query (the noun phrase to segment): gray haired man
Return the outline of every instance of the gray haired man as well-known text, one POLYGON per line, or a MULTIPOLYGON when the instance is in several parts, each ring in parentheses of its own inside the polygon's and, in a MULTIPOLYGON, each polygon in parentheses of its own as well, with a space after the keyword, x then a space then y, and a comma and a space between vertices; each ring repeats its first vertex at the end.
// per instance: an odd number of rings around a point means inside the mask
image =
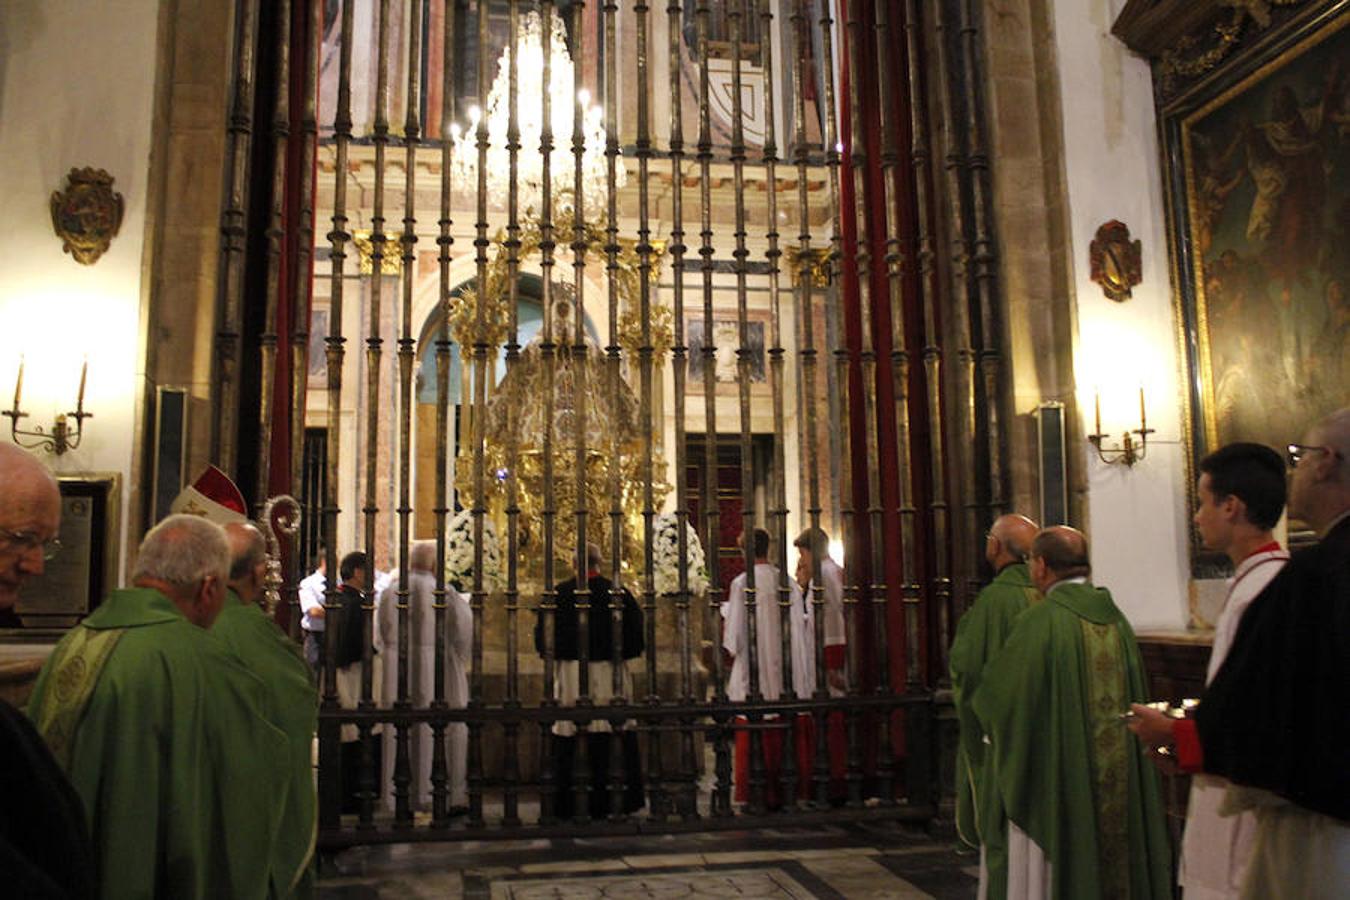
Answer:
POLYGON ((286 736, 265 718, 264 687, 208 630, 221 610, 230 564, 230 549, 221 527, 195 515, 172 515, 150 531, 141 545, 129 588, 113 591, 94 613, 62 639, 40 673, 28 711, 86 805, 103 896, 176 897, 265 896, 273 879, 272 852, 287 791, 286 773, 274 764, 286 751, 286 736))

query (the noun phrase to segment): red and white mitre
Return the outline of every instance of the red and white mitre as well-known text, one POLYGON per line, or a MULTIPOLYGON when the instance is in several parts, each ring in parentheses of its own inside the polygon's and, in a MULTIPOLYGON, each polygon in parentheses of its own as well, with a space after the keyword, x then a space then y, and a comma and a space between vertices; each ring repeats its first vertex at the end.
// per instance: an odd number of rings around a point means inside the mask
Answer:
POLYGON ((201 516, 220 525, 247 521, 245 500, 237 486, 223 471, 209 464, 205 471, 176 497, 170 508, 170 512, 201 516))

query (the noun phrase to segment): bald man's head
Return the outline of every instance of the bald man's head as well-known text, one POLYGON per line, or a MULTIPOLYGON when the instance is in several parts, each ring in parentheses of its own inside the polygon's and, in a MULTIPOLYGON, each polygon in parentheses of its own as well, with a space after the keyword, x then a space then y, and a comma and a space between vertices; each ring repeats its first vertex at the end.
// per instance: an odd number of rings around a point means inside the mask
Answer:
POLYGON ((1345 407, 1329 415, 1314 425, 1302 439, 1299 462, 1295 467, 1290 485, 1289 500, 1289 516, 1307 521, 1315 530, 1321 531, 1350 508, 1350 407, 1345 407))
POLYGON ((998 518, 990 529, 985 550, 986 559, 996 572, 1009 565, 1026 561, 1039 526, 1028 517, 1016 514, 1007 514, 998 518))
POLYGON ((61 506, 60 495, 56 481, 36 457, 13 444, 0 444, 0 609, 13 608, 24 581, 45 571, 45 555, 59 531, 61 506))
POLYGON ((231 522, 223 527, 229 544, 231 561, 228 579, 229 587, 246 603, 258 602, 262 595, 266 570, 266 544, 262 534, 256 526, 248 522, 231 522))
POLYGON ((1044 593, 1052 585, 1065 579, 1088 576, 1091 571, 1087 541, 1082 532, 1072 527, 1060 525, 1044 529, 1037 533, 1032 543, 1031 556, 1031 575, 1038 588, 1044 593))

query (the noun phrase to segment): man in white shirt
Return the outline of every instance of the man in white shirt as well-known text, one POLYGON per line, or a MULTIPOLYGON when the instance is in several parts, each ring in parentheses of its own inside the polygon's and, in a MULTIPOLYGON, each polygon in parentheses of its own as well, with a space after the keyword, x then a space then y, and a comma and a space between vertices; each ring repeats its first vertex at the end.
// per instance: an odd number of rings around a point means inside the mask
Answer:
MULTIPOLYGON (((782 619, 780 592, 785 585, 789 594, 792 690, 798 698, 810 698, 815 690, 814 613, 794 581, 783 576, 769 560, 770 537, 764 529, 756 529, 753 536, 755 561, 754 582, 756 637, 755 647, 758 694, 765 700, 779 700, 783 694, 782 619)), ((728 700, 744 703, 750 696, 750 656, 746 575, 742 573, 732 581, 723 613, 725 620, 723 648, 731 660, 727 686, 728 700)), ((765 778, 765 803, 771 808, 780 807, 787 792, 780 783, 784 730, 762 731, 765 778)), ((736 739, 735 768, 735 796, 738 803, 749 799, 748 779, 751 741, 748 731, 739 730, 736 739)), ((798 718, 796 748, 810 747, 809 715, 798 718)), ((798 751, 799 771, 809 761, 798 751)))
MULTIPOLYGON (((1198 504, 1193 521, 1206 548, 1227 554, 1235 566, 1224 607, 1217 622, 1206 678, 1207 685, 1222 664, 1248 606, 1284 566, 1289 557, 1271 534, 1283 511, 1286 498, 1285 465, 1277 451, 1256 443, 1234 443, 1223 447, 1199 461, 1198 504)), ((1220 814, 1230 784, 1225 778, 1199 773, 1193 777, 1182 844, 1179 880, 1187 900, 1215 900, 1238 897, 1251 854, 1256 830, 1255 814, 1250 810, 1227 816, 1220 814)))
POLYGON ((326 561, 326 549, 321 545, 318 551, 318 559, 316 569, 301 581, 298 587, 298 597, 302 612, 301 625, 303 635, 305 659, 313 669, 318 670, 321 659, 325 623, 326 561))

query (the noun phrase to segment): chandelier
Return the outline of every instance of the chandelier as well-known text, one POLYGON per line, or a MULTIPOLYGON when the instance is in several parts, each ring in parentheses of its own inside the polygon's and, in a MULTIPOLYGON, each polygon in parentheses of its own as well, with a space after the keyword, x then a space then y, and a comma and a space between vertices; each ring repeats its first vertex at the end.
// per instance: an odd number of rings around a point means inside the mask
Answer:
MULTIPOLYGON (((572 146, 574 118, 581 111, 584 148, 581 160, 583 205, 587 219, 606 208, 607 186, 606 136, 603 107, 592 103, 588 90, 583 89, 573 96, 573 62, 567 49, 567 36, 563 21, 555 12, 551 17, 549 97, 553 148, 549 156, 551 195, 557 211, 569 211, 575 208, 576 160, 572 146)), ((517 40, 517 125, 520 145, 515 166, 519 203, 527 213, 541 210, 544 153, 539 152, 543 121, 544 59, 542 23, 538 12, 526 13, 517 40)), ((508 148, 510 48, 504 48, 498 60, 496 77, 488 95, 485 112, 476 107, 470 107, 468 128, 453 124, 450 131, 454 147, 453 175, 459 191, 471 194, 477 192, 478 130, 485 116, 488 140, 486 176, 488 198, 497 205, 504 205, 508 195, 511 164, 508 148)), ((626 172, 622 157, 616 158, 615 189, 626 183, 626 172)))

